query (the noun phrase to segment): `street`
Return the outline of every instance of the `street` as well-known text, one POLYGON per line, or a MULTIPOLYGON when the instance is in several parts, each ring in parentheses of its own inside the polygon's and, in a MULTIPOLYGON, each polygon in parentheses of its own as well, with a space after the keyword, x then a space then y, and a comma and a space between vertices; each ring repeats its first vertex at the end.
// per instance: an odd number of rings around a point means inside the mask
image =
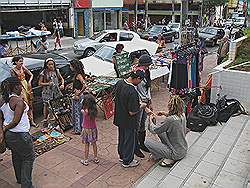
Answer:
MULTIPOLYGON (((70 59, 76 58, 80 58, 74 54, 73 49, 73 43, 78 40, 76 39, 70 38, 65 39, 67 40, 62 40, 62 46, 63 46, 62 50, 58 51, 54 51, 53 49, 53 52, 58 54, 61 55, 65 56, 70 59)), ((217 45, 213 47, 207 47, 208 52, 209 54, 216 53, 218 48, 218 45, 217 45)), ((174 45, 174 43, 178 43, 179 41, 179 39, 176 39, 175 41, 171 43, 167 43, 166 46, 167 44, 167 49, 173 49, 174 45)), ((53 40, 51 40, 49 49, 52 50, 53 48, 53 40)), ((82 39, 77 39, 79 40, 81 40, 82 39)))

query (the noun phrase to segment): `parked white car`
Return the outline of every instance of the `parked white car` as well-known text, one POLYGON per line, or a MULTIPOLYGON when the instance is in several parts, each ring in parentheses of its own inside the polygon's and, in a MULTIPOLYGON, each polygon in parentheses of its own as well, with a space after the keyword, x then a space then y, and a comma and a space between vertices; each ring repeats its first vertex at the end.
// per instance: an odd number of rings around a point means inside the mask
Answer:
MULTIPOLYGON (((90 74, 96 76, 107 76, 116 77, 114 66, 112 62, 112 58, 115 51, 115 48, 116 44, 110 44, 108 45, 104 45, 91 56, 80 60, 83 63, 85 72, 86 74, 90 74)), ((156 53, 158 46, 159 45, 154 42, 146 41, 147 40, 142 40, 139 42, 130 42, 124 43, 124 47, 123 51, 127 52, 129 53, 131 58, 134 57, 140 58, 140 55, 147 53, 145 54, 153 55, 156 53)))
POLYGON ((131 31, 121 30, 105 30, 100 32, 99 32, 94 35, 90 38, 86 38, 79 40, 74 43, 73 49, 75 54, 82 57, 88 57, 94 54, 97 50, 103 46, 103 45, 108 44, 117 43, 115 42, 123 43, 129 41, 141 40, 139 35, 136 33, 131 31))
POLYGON ((169 27, 173 30, 176 31, 176 35, 175 38, 178 39, 180 35, 181 29, 181 24, 179 23, 169 23, 168 26, 169 27))

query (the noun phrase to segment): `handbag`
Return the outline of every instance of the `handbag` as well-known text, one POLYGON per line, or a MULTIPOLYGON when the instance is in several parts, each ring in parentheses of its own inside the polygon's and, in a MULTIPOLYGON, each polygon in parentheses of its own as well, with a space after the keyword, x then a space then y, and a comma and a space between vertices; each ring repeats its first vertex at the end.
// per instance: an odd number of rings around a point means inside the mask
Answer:
POLYGON ((227 100, 226 95, 222 97, 217 101, 216 106, 218 110, 218 118, 217 118, 219 122, 226 122, 228 121, 230 117, 234 117, 240 115, 240 114, 244 114, 247 115, 247 113, 242 105, 238 100, 234 99, 228 99, 227 100))

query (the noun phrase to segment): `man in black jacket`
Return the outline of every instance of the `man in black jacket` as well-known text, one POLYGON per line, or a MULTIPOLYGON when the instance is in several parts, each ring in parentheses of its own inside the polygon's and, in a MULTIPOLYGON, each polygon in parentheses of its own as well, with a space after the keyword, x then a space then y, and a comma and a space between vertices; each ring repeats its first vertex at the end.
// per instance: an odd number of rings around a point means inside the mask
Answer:
POLYGON ((142 103, 140 104, 138 92, 136 90, 136 85, 138 85, 144 77, 145 74, 143 70, 138 70, 131 73, 128 79, 121 80, 116 84, 115 99, 115 106, 114 125, 118 126, 118 153, 120 158, 119 160, 124 168, 134 167, 140 164, 137 160, 134 160, 134 154, 135 150, 136 140, 138 125, 138 120, 139 116, 140 108, 145 108, 146 104, 142 103))

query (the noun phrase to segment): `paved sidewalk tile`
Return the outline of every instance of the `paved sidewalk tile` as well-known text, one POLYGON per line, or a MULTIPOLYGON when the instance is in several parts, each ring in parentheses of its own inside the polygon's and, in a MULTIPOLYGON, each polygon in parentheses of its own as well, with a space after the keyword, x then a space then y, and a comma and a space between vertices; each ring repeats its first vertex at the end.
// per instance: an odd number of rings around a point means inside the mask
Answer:
POLYGON ((212 179, 209 178, 203 175, 201 175, 197 173, 193 173, 184 185, 189 187, 192 188, 208 188, 209 185, 212 179))
POLYGON ((207 149, 207 148, 202 147, 195 145, 191 146, 191 147, 188 151, 189 154, 199 157, 201 157, 207 149))
POLYGON ((227 145, 231 146, 234 142, 236 139, 236 137, 232 137, 228 135, 224 134, 220 134, 217 140, 218 141, 227 145))
POLYGON ((158 185, 159 180, 156 179, 149 176, 146 177, 139 183, 140 184, 135 187, 138 188, 151 188, 156 187, 157 183, 158 185))
POLYGON ((220 186, 224 188, 242 188, 244 184, 245 179, 241 177, 230 173, 225 171, 221 171, 221 172, 217 178, 215 182, 215 184, 220 186))
POLYGON ((205 138, 200 137, 196 143, 195 144, 195 145, 200 146, 206 148, 208 148, 213 141, 213 140, 205 138))
POLYGON ((193 155, 191 155, 188 151, 188 153, 185 158, 181 160, 178 164, 178 165, 182 166, 180 165, 185 165, 189 167, 193 167, 197 164, 200 159, 201 158, 193 155))
POLYGON ((219 168, 219 166, 205 161, 201 161, 201 163, 199 164, 195 170, 195 172, 205 176, 212 179, 216 174, 216 173, 219 168))
POLYGON ((240 161, 244 163, 248 163, 249 165, 250 161, 250 150, 246 148, 238 149, 240 148, 234 148, 232 152, 229 157, 230 158, 240 161))
POLYGON ((170 171, 170 175, 172 175, 182 179, 185 179, 190 172, 191 172, 192 168, 187 166, 183 164, 180 165, 179 163, 178 165, 174 167, 174 169, 170 171))
POLYGON ((249 172, 250 168, 250 164, 245 163, 238 161, 240 160, 231 159, 229 158, 226 162, 223 168, 223 170, 225 170, 226 171, 242 177, 245 178, 250 171, 249 172))
POLYGON ((228 155, 227 154, 229 151, 231 147, 232 146, 224 144, 220 141, 216 141, 211 148, 210 151, 216 152, 224 155, 228 155))
POLYGON ((212 163, 216 165, 221 165, 225 157, 223 154, 218 153, 211 151, 209 151, 203 159, 205 161, 212 163))
POLYGON ((156 179, 160 180, 169 173, 170 169, 171 168, 162 167, 158 165, 157 166, 157 167, 152 170, 148 175, 149 176, 150 176, 156 179))
POLYGON ((171 175, 169 175, 160 183, 161 184, 156 187, 159 188, 179 188, 183 181, 184 180, 171 175))
POLYGON ((219 133, 217 132, 215 132, 209 129, 207 129, 202 135, 202 136, 200 137, 209 139, 214 140, 216 138, 219 133))

